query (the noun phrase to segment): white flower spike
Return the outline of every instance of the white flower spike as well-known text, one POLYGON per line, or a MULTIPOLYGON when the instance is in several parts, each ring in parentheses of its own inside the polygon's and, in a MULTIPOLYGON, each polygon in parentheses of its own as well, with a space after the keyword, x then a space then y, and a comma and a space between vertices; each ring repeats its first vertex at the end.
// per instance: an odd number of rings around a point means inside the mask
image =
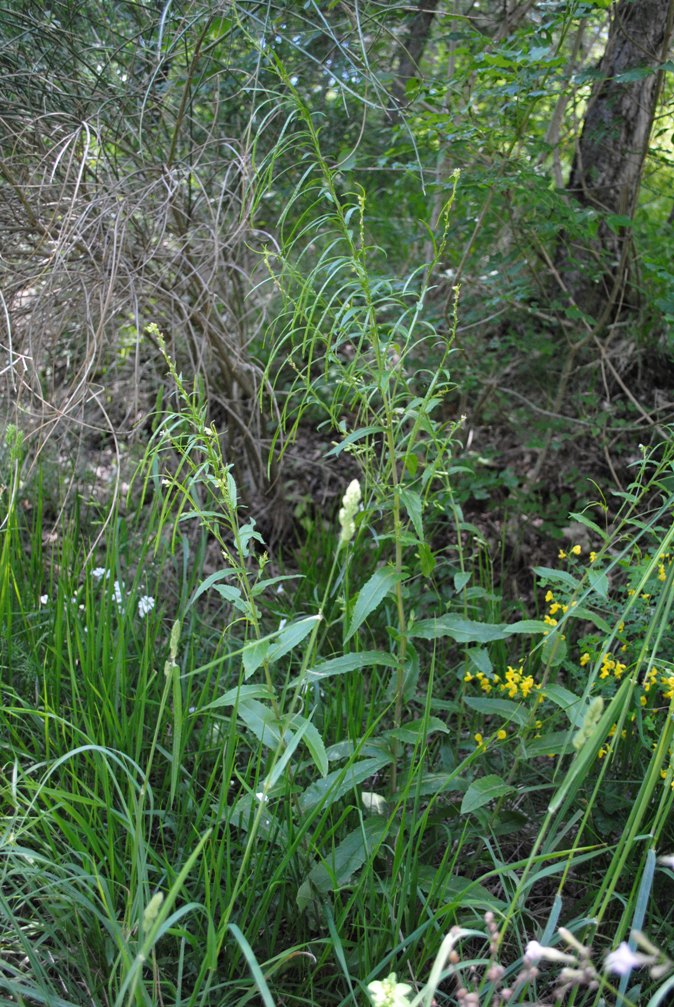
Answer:
POLYGON ((362 498, 360 485, 358 480, 354 479, 347 488, 342 500, 342 506, 339 512, 339 521, 341 529, 340 538, 340 544, 346 544, 352 539, 355 533, 355 523, 354 519, 359 507, 362 498))

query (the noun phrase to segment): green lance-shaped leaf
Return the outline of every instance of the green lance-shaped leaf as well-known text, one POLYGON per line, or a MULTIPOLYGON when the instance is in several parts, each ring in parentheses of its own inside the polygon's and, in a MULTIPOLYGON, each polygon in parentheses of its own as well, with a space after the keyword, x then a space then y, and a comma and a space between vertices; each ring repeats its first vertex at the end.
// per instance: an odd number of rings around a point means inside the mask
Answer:
POLYGON ((384 598, 393 588, 403 575, 391 568, 386 567, 377 570, 362 588, 357 597, 345 639, 349 640, 373 611, 375 611, 384 598))
POLYGON ((315 864, 299 888, 296 899, 300 912, 304 911, 313 900, 316 894, 322 895, 345 886, 379 846, 389 828, 389 824, 386 818, 377 817, 366 820, 361 827, 351 832, 321 861, 315 864))
POLYGON ((500 777, 494 774, 490 774, 475 781, 471 784, 463 798, 461 806, 461 815, 473 812, 493 800, 513 791, 514 787, 508 784, 500 777))

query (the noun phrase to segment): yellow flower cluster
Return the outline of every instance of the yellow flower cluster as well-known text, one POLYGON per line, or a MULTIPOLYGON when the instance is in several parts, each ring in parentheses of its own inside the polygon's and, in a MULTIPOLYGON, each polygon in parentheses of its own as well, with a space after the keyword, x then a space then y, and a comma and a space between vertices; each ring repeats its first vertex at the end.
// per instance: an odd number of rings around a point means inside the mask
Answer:
MULTIPOLYGON (((488 746, 481 731, 474 734, 474 740, 478 749, 483 750, 488 746)), ((504 741, 507 737, 507 730, 502 727, 496 731, 494 736, 497 741, 504 741)))
POLYGON ((536 683, 532 675, 525 675, 521 664, 518 668, 508 666, 505 674, 502 678, 499 674, 495 674, 490 678, 482 672, 477 672, 474 676, 469 670, 464 676, 464 682, 476 681, 484 693, 488 694, 495 690, 505 693, 512 699, 520 698, 525 699, 533 692, 541 687, 536 683))
POLYGON ((647 695, 653 687, 659 684, 661 689, 662 697, 666 700, 670 700, 674 699, 674 674, 671 670, 667 673, 661 673, 656 666, 652 665, 646 674, 642 683, 643 693, 640 699, 640 704, 645 707, 648 701, 647 695))
POLYGON ((620 680, 628 666, 613 658, 611 653, 608 652, 602 655, 602 661, 599 678, 604 679, 612 675, 616 680, 620 680))
MULTIPOLYGON (((608 754, 611 752, 612 748, 611 739, 613 739, 617 730, 617 725, 615 722, 610 729, 605 744, 597 751, 597 758, 601 760, 608 754)), ((621 731, 621 738, 624 740, 627 736, 627 731, 624 727, 621 731)), ((634 715, 632 715, 631 720, 635 719, 634 715)))
MULTIPOLYGON (((558 625, 558 620, 555 616, 561 613, 563 615, 567 613, 569 609, 569 605, 556 600, 552 590, 547 590, 545 597, 545 601, 548 605, 548 610, 543 619, 544 623, 549 626, 554 627, 558 625)), ((575 605, 575 601, 570 604, 575 605)), ((547 636, 547 631, 543 634, 547 636)), ((566 638, 562 634, 562 639, 566 638)))
POLYGON ((558 555, 558 559, 562 560, 570 557, 568 556, 580 556, 582 552, 582 548, 579 544, 575 544, 570 548, 568 553, 563 549, 560 548, 558 555))

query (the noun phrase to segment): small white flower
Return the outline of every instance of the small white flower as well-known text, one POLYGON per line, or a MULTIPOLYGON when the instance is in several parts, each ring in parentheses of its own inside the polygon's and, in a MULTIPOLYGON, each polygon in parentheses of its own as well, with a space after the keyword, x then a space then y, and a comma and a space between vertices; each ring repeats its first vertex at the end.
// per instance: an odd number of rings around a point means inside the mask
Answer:
POLYGON ((532 940, 527 945, 524 956, 526 960, 530 965, 534 965, 543 960, 553 962, 576 963, 575 957, 556 948, 542 945, 537 940, 532 940))
POLYGON ((256 800, 257 800, 261 803, 269 803, 269 797, 263 792, 257 792, 255 795, 256 800))
POLYGON ((278 630, 279 632, 283 630, 287 624, 287 620, 286 618, 282 618, 279 623, 279 624, 278 630))
POLYGON ((44 606, 45 605, 47 604, 49 599, 47 594, 44 594, 40 596, 40 605, 44 606))
POLYGON ((113 585, 113 592, 115 601, 119 609, 123 608, 122 607, 123 601, 123 585, 119 581, 115 581, 113 585))
POLYGON ((144 595, 138 599, 138 614, 140 618, 144 618, 148 613, 152 611, 155 606, 155 600, 152 596, 144 595))
POLYGON ((631 949, 627 942, 623 941, 616 950, 607 955, 605 961, 605 968, 607 971, 620 976, 628 975, 631 970, 646 964, 651 964, 653 960, 652 956, 642 954, 631 949))
POLYGON ((110 572, 103 567, 97 567, 92 570, 91 573, 92 578, 97 581, 104 577, 107 579, 110 575, 110 572))
POLYGON ((368 990, 374 1007, 409 1007, 408 994, 413 990, 410 985, 397 982, 396 973, 392 973, 382 981, 374 981, 368 984, 368 990))

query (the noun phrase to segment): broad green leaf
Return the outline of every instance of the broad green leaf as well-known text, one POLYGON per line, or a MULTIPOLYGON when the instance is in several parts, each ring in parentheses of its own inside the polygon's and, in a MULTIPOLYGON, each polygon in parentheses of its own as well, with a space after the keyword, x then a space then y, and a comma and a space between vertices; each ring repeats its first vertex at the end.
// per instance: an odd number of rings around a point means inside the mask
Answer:
POLYGON ((631 83, 642 80, 656 72, 656 67, 648 65, 642 65, 644 66, 631 68, 616 75, 614 79, 617 83, 631 83))
POLYGON ((545 622, 541 620, 528 619, 519 621, 511 624, 505 627, 507 636, 522 634, 542 634, 549 628, 545 622))
POLYGON ((515 788, 507 783, 500 777, 494 774, 490 774, 475 781, 470 785, 463 798, 461 806, 461 814, 467 814, 475 811, 491 801, 506 794, 513 792, 515 788))
POLYGON ((422 515, 423 506, 421 496, 415 491, 408 488, 403 488, 400 492, 400 499, 411 520, 419 541, 423 541, 424 537, 422 515))
POLYGON ((571 724, 575 727, 579 727, 583 720, 585 708, 583 699, 564 687, 554 682, 543 687, 542 694, 548 699, 564 710, 571 724))
POLYGON ((244 612, 248 611, 248 604, 242 598, 240 588, 233 585, 214 584, 213 589, 226 601, 233 605, 236 610, 244 612))
POLYGON ((507 908, 507 904, 495 896, 484 886, 478 882, 458 875, 449 874, 445 868, 436 868, 429 865, 421 865, 417 874, 417 883, 420 889, 426 893, 433 891, 438 899, 444 904, 455 904, 462 907, 470 907, 484 911, 489 909, 500 913, 507 908))
POLYGON ((327 808, 353 789, 376 773, 392 760, 392 755, 388 753, 384 753, 367 758, 330 773, 323 779, 312 783, 299 798, 300 809, 305 812, 320 804, 327 808))
POLYGON ((424 577, 430 577, 434 572, 436 565, 436 560, 432 548, 425 542, 420 542, 418 548, 418 553, 421 572, 424 577))
POLYGON ((465 781, 461 779, 458 773, 456 771, 449 773, 432 773, 424 774, 419 784, 415 784, 415 795, 417 792, 420 796, 437 795, 444 793, 453 792, 457 791, 463 793, 467 789, 467 785, 465 781))
POLYGON ((243 685, 233 688, 220 697, 205 706, 200 707, 196 710, 196 714, 201 714, 207 711, 228 706, 234 706, 239 703, 244 699, 270 699, 267 686, 262 684, 254 684, 252 685, 243 685))
POLYGON ((283 628, 279 633, 275 643, 270 647, 267 658, 270 663, 274 663, 291 651, 309 635, 321 618, 321 615, 310 616, 290 624, 283 628))
POLYGON ((491 659, 487 650, 479 647, 474 647, 467 650, 466 652, 471 662, 479 671, 488 676, 492 675, 493 669, 491 659))
POLYGON ((597 570, 589 569, 588 574, 589 581, 594 591, 606 600, 608 599, 609 583, 608 577, 604 572, 597 570))
POLYGON ((303 579, 302 575, 292 574, 294 575, 281 575, 261 580, 256 583, 253 587, 251 593, 254 597, 258 596, 270 587, 277 585, 285 581, 303 579))
MULTIPOLYGON (((382 651, 363 651, 355 653, 347 654, 325 661, 313 668, 308 670, 304 679, 309 682, 320 681, 330 677, 368 668, 374 666, 397 667, 397 662, 394 656, 382 651)), ((298 684, 296 680, 293 684, 298 684)))
POLYGON ((261 640, 254 640, 245 645, 242 652, 242 661, 244 669, 244 676, 247 679, 263 664, 266 658, 270 647, 270 643, 269 639, 263 639, 261 640))
POLYGON ((454 613, 449 613, 434 619, 421 620, 412 626, 409 633, 410 637, 432 640, 447 636, 459 643, 486 643, 491 641, 504 639, 508 636, 507 627, 502 625, 482 623, 467 619, 454 613))
POLYGON ((240 702, 237 711, 239 717, 250 731, 267 747, 277 747, 282 740, 279 722, 273 710, 254 699, 247 698, 240 702))
POLYGON ((534 567, 533 572, 545 582, 556 583, 562 584, 573 592, 577 591, 579 587, 579 581, 566 571, 547 567, 534 567))
MULTIPOLYGON (((258 807, 258 802, 254 795, 248 794, 238 799, 228 818, 228 824, 242 829, 248 832, 252 826, 258 807)), ((267 805, 264 810, 258 825, 258 833, 283 848, 287 848, 288 838, 285 825, 267 805)))
POLYGON ((407 744, 414 744, 423 738, 439 732, 448 734, 449 730, 446 724, 437 717, 430 716, 430 717, 417 720, 385 732, 385 736, 394 738, 407 744))
MULTIPOLYGON (((313 726, 309 720, 299 717, 293 718, 293 727, 298 726, 297 730, 285 732, 285 747, 282 753, 275 763, 271 772, 264 782, 263 789, 265 793, 269 793, 285 770, 300 742, 313 726)), ((325 762, 327 767, 327 758, 325 762)))
POLYGON ((569 731, 553 731, 539 738, 534 738, 526 743, 527 758, 537 758, 554 755, 568 754, 573 751, 571 740, 572 736, 569 731))
POLYGON ((487 716, 495 716, 510 721, 519 725, 523 725, 527 722, 529 714, 523 705, 508 699, 493 698, 478 696, 464 696, 464 702, 469 708, 487 716))
POLYGON ((299 909, 302 913, 314 899, 316 894, 324 895, 331 891, 336 891, 348 884, 353 876, 380 846, 390 827, 386 818, 377 817, 365 820, 362 826, 352 831, 320 862, 314 865, 298 890, 296 900, 299 909))
POLYGON ((573 618, 591 622, 599 629, 609 635, 612 631, 611 627, 605 619, 594 611, 583 606, 576 606, 569 609, 568 616, 573 618))
POLYGON ((456 572, 453 578, 454 588, 457 593, 461 592, 466 586, 470 580, 472 575, 471 572, 464 572, 456 572))
POLYGON ((238 496, 236 483, 231 471, 227 471, 226 477, 227 485, 227 490, 230 504, 232 509, 236 511, 238 500, 238 496))
POLYGON ((390 567, 383 567, 376 571, 361 589, 355 603, 345 640, 348 641, 372 612, 377 608, 384 598, 403 576, 390 567))
POLYGON ((559 632, 554 632, 544 640, 541 650, 541 654, 543 662, 550 667, 558 667, 565 659, 567 652, 567 643, 559 632))
POLYGON ((618 234, 626 228, 632 228, 634 222, 631 217, 623 214, 607 214, 604 219, 604 221, 614 234, 618 234))
POLYGON ((590 519, 585 515, 577 512, 573 512, 568 516, 575 521, 584 525, 592 531, 604 541, 607 541, 608 537, 606 531, 602 530, 598 524, 590 519))
POLYGON ((323 740, 319 732, 313 723, 300 715, 296 715, 292 720, 293 727, 298 726, 302 732, 302 739, 310 754, 316 767, 323 778, 328 774, 328 758, 323 740))
POLYGON ((202 594, 219 581, 234 574, 234 568, 226 568, 221 570, 216 571, 210 575, 197 587, 187 605, 186 610, 192 606, 202 594))
POLYGON ((239 542, 242 555, 247 558, 249 555, 249 544, 252 540, 257 542, 264 546, 264 540, 260 534, 255 529, 255 522, 252 518, 250 522, 240 527, 239 532, 239 542))

